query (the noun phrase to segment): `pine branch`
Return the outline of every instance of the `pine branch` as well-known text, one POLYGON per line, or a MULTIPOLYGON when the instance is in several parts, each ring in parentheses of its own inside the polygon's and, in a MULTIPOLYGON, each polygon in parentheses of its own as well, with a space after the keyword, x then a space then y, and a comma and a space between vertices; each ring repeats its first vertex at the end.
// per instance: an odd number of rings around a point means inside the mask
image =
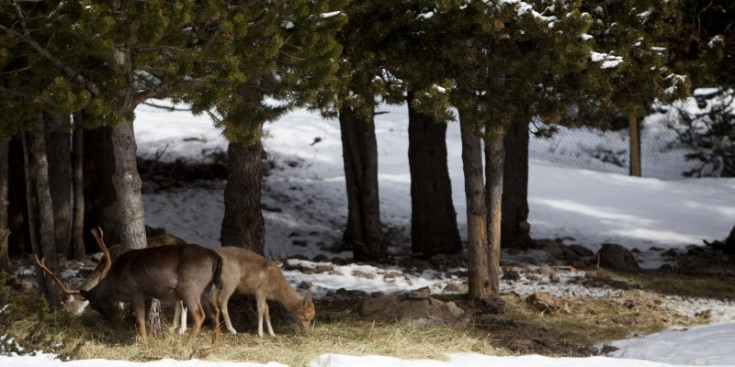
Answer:
POLYGON ((174 106, 167 106, 150 102, 147 101, 142 103, 145 105, 150 106, 155 108, 164 109, 170 111, 192 111, 192 109, 190 108, 178 108, 174 106))
POLYGON ((95 84, 87 79, 80 73, 65 64, 51 53, 51 52, 31 38, 31 34, 26 21, 26 18, 17 0, 8 0, 15 10, 20 22, 23 33, 17 31, 0 24, 0 30, 2 30, 9 34, 14 34, 21 41, 27 44, 42 56, 50 61, 56 66, 81 83, 95 96, 100 95, 99 90, 95 84))

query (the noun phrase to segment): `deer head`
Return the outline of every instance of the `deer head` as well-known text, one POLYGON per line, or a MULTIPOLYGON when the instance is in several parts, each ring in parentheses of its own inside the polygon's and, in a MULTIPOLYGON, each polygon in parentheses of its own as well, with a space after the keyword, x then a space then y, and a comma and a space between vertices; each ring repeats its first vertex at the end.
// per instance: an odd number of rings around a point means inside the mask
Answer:
MULTIPOLYGON (((112 262, 109 251, 103 239, 103 235, 102 228, 97 227, 97 231, 93 230, 91 231, 98 245, 102 251, 104 258, 104 266, 99 270, 99 275, 95 280, 103 279, 110 269, 112 262)), ((33 255, 39 268, 48 274, 54 282, 58 285, 62 292, 74 299, 74 296, 81 296, 81 291, 77 289, 69 289, 57 275, 46 266, 45 259, 39 259, 37 255, 33 255)), ((65 308, 70 309, 77 309, 79 308, 74 306, 68 307, 65 304, 65 308)), ((95 273, 84 284, 90 282, 90 279, 95 278, 95 273)))
POLYGON ((315 316, 315 307, 313 301, 313 293, 309 290, 302 300, 300 305, 300 309, 298 313, 294 315, 297 323, 303 330, 308 330, 310 326, 311 322, 315 316))

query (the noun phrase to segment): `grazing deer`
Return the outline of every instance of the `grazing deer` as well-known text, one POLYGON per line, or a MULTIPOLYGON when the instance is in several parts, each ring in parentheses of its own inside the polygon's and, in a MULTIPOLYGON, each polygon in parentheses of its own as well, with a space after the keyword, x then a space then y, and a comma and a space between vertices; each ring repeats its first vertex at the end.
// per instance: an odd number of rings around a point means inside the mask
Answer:
MULTIPOLYGON (((201 303, 201 299, 210 300, 212 287, 220 285, 220 277, 222 270, 222 259, 215 251, 195 245, 173 245, 131 250, 123 253, 113 262, 102 238, 102 232, 100 228, 97 232, 92 231, 103 253, 105 264, 100 273, 98 284, 87 290, 69 290, 59 278, 36 257, 39 267, 48 273, 67 295, 78 294, 89 301, 91 307, 108 319, 119 301, 130 303, 135 314, 138 331, 144 342, 148 339, 145 327, 145 311, 146 301, 155 298, 163 302, 180 301, 190 310, 194 325, 186 345, 191 346, 199 332, 205 317, 205 310, 201 303)), ((213 302, 214 318, 219 320, 219 309, 213 302)), ((214 328, 214 341, 216 341, 219 330, 214 328)))
MULTIPOLYGON (((268 331, 271 336, 275 336, 270 320, 268 304, 266 300, 275 300, 282 304, 290 313, 297 323, 303 330, 307 330, 315 315, 312 293, 309 291, 304 298, 292 288, 281 272, 277 264, 249 250, 243 248, 229 246, 214 250, 223 257, 223 267, 221 279, 221 283, 214 292, 215 301, 223 316, 227 328, 230 333, 236 334, 228 313, 228 300, 236 290, 242 294, 255 295, 258 317, 258 336, 263 337, 263 320, 265 320, 268 331)), ((183 324, 181 329, 185 330, 187 325, 183 324)))
MULTIPOLYGON (((71 294, 63 302, 63 307, 65 311, 75 316, 80 316, 86 309, 89 303, 78 294, 71 294)), ((94 270, 89 274, 79 289, 88 291, 98 284, 102 270, 105 266, 104 257, 104 253, 99 253, 96 259, 98 263, 94 270)), ((187 244, 184 240, 169 234, 161 234, 148 237, 147 242, 148 247, 155 247, 167 245, 182 244, 187 244)), ((120 244, 116 244, 108 247, 108 251, 112 262, 124 251, 120 244)), ((176 306, 174 318, 181 321, 181 325, 186 325, 186 312, 179 312, 183 308, 176 306)), ((175 330, 178 321, 175 321, 170 329, 171 331, 175 330)), ((182 334, 186 331, 182 327, 178 332, 182 334)))

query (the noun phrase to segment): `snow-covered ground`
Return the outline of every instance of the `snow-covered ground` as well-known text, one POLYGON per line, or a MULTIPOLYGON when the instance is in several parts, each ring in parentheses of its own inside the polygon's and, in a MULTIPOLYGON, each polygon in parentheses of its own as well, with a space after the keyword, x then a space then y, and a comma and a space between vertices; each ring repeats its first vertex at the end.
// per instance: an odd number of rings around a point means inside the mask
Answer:
MULTIPOLYGON (((531 151, 529 191, 530 220, 533 238, 563 238, 567 244, 580 244, 596 251, 602 243, 615 243, 642 250, 676 248, 702 244, 702 240, 724 239, 735 222, 735 179, 685 179, 631 178, 621 173, 619 168, 586 157, 588 150, 569 133, 556 142, 542 141, 531 151), (578 158, 576 164, 562 163, 552 154, 561 151, 578 158)), ((349 253, 326 252, 340 237, 347 215, 340 136, 337 122, 323 119, 316 113, 298 109, 266 127, 263 141, 269 159, 277 163, 264 182, 263 199, 266 224, 266 255, 277 260, 298 254, 311 258, 319 254, 348 259, 349 253)), ((712 311, 712 325, 685 331, 672 331, 613 343, 620 348, 612 357, 574 358, 551 358, 536 356, 499 357, 468 354, 449 355, 446 361, 412 361, 380 356, 360 356, 322 355, 311 361, 310 366, 458 366, 606 366, 735 365, 732 341, 735 336, 735 304, 715 300, 677 299, 678 308, 685 314, 705 309, 712 311)), ((207 116, 194 116, 184 111, 168 111, 142 105, 137 111, 135 126, 139 155, 169 161, 180 159, 199 161, 209 159, 213 153, 226 151, 226 142, 207 116)), ((218 248, 223 206, 223 182, 203 188, 186 188, 144 194, 147 225, 163 228, 189 242, 218 248)), ((376 130, 378 141, 381 214, 384 223, 401 237, 410 232, 410 181, 407 159, 407 112, 405 106, 381 106, 383 114, 377 115, 376 130)), ((389 292, 429 286, 433 293, 445 292, 449 283, 467 281, 451 272, 439 275, 430 271, 418 275, 386 276, 390 270, 360 265, 340 265, 289 260, 288 266, 331 266, 333 271, 308 274, 291 270, 283 271, 291 282, 310 281, 317 294, 341 288, 389 292), (362 273, 378 274, 371 278, 358 276, 362 273)), ((461 233, 466 229, 459 130, 456 123, 451 123, 447 132, 448 158, 455 206, 461 233)), ((62 363, 48 355, 0 357, 1 366, 58 366, 62 363)), ((562 271, 558 287, 544 290, 564 294, 591 292, 585 296, 616 297, 608 290, 575 289, 570 279, 580 274, 562 271)), ((171 366, 254 366, 247 363, 163 360, 144 364, 152 367, 171 366)), ((523 294, 535 291, 541 282, 523 279, 503 282, 502 289, 523 294)), ((104 364, 113 366, 142 366, 135 362, 87 360, 64 362, 64 366, 74 367, 104 364)), ((644 148, 644 169, 657 167, 656 160, 676 152, 644 148)), ((657 251, 643 251, 640 257, 646 267, 656 267, 663 261, 657 251)), ((660 114, 645 120, 649 132, 662 127, 660 114)), ((691 167, 684 160, 677 158, 682 171, 691 167)), ((621 139, 616 134, 599 139, 621 139)), ((392 251, 400 253, 403 249, 399 246, 392 251)))

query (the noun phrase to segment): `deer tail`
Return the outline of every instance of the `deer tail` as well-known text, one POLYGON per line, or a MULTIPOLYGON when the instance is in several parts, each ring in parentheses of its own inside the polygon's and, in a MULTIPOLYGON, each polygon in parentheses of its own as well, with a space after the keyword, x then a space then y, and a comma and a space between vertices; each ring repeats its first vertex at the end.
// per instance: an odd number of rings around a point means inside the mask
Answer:
POLYGON ((213 283, 214 287, 219 287, 221 284, 221 277, 223 264, 223 260, 222 257, 217 254, 216 258, 216 262, 215 266, 211 285, 210 283, 210 288, 213 283))

